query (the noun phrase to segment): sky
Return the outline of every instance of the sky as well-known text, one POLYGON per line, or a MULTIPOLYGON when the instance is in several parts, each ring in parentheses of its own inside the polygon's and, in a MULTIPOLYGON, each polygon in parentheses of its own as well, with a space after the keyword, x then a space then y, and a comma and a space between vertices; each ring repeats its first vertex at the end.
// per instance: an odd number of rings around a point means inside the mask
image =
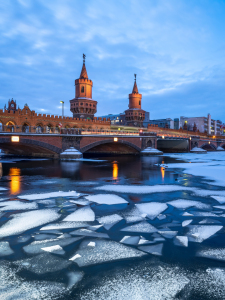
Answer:
POLYGON ((121 113, 128 108, 128 94, 132 92, 134 80, 134 73, 137 74, 137 83, 139 91, 142 95, 142 108, 150 113, 150 119, 206 116, 209 112, 213 119, 225 120, 225 0, 88 0, 84 1, 74 0, 8 0, 0 2, 0 109, 13 97, 21 109, 26 102, 32 110, 41 113, 61 115, 62 111, 60 101, 65 102, 65 115, 71 116, 69 101, 75 97, 74 79, 79 78, 82 65, 82 55, 86 53, 86 65, 88 76, 93 82, 93 99, 99 101, 96 116, 121 113))

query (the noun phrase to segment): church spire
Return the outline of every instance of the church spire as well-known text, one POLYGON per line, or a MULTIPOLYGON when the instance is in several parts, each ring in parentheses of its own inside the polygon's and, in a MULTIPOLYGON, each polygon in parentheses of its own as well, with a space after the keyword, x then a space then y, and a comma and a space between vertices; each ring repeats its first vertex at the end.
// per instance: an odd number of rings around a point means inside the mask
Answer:
POLYGON ((135 80, 132 93, 137 94, 138 94, 138 90, 136 82, 136 74, 134 74, 135 79, 133 80, 135 80))
POLYGON ((88 79, 88 76, 85 64, 85 60, 86 56, 87 55, 83 54, 83 64, 80 76, 80 78, 87 79, 88 79))

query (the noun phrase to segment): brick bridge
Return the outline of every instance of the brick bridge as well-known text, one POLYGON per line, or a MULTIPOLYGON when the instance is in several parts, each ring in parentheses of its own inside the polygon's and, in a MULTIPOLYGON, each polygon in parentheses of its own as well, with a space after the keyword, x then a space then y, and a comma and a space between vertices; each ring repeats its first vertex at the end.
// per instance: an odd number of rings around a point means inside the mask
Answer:
POLYGON ((207 137, 167 136, 160 134, 149 132, 131 132, 105 131, 91 132, 78 130, 75 132, 67 132, 63 131, 63 134, 39 133, 28 133, 6 132, 0 132, 0 148, 7 153, 18 155, 41 157, 58 157, 61 152, 72 146, 83 153, 90 153, 129 154, 138 154, 147 147, 157 148, 166 152, 179 152, 184 151, 186 152, 197 146, 207 150, 215 151, 219 145, 225 149, 225 139, 214 138, 207 137))

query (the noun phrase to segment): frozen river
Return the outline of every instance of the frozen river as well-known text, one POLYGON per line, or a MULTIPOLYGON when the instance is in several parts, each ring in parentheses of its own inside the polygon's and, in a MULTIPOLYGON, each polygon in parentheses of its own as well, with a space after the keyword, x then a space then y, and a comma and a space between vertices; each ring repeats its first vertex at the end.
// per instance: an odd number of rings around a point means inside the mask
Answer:
POLYGON ((225 155, 225 151, 205 154, 168 154, 161 157, 105 157, 100 159, 66 162, 38 159, 24 160, 16 158, 1 158, 0 165, 0 300, 27 299, 126 300, 167 300, 171 299, 212 300, 225 299, 225 155))

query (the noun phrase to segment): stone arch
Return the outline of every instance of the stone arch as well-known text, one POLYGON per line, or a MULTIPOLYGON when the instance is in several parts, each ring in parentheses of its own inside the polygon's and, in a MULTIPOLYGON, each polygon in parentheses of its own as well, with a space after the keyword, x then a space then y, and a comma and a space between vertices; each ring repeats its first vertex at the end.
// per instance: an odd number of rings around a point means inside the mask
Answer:
POLYGON ((22 132, 27 133, 29 133, 30 129, 30 124, 27 122, 23 122, 22 127, 22 132))
POLYGON ((209 151, 216 151, 216 146, 212 143, 205 143, 200 147, 203 149, 209 151))
POLYGON ((64 128, 69 129, 71 128, 67 123, 64 128))
POLYGON ((225 144, 221 144, 220 146, 224 149, 225 149, 225 144))
POLYGON ((38 123, 37 125, 36 123, 36 133, 43 133, 44 131, 44 127, 42 123, 38 123))
POLYGON ((46 127, 46 133, 53 133, 54 129, 52 124, 50 123, 48 123, 46 127))
POLYGON ((146 147, 147 146, 148 147, 152 147, 153 144, 151 140, 148 140, 147 143, 146 147))
POLYGON ((192 148, 197 147, 198 149, 199 145, 197 141, 193 141, 191 144, 191 146, 192 148))
MULTIPOLYGON (((95 142, 81 148, 80 151, 83 153, 91 149, 92 148, 93 148, 100 145, 110 143, 114 143, 114 140, 113 139, 109 139, 107 140, 103 140, 95 142)), ((135 149, 136 150, 139 152, 142 151, 140 150, 142 149, 137 146, 129 142, 123 140, 119 140, 115 143, 122 144, 123 144, 135 149)))
POLYGON ((8 121, 6 124, 6 131, 10 132, 14 132, 15 131, 15 127, 16 123, 13 121, 8 121))

